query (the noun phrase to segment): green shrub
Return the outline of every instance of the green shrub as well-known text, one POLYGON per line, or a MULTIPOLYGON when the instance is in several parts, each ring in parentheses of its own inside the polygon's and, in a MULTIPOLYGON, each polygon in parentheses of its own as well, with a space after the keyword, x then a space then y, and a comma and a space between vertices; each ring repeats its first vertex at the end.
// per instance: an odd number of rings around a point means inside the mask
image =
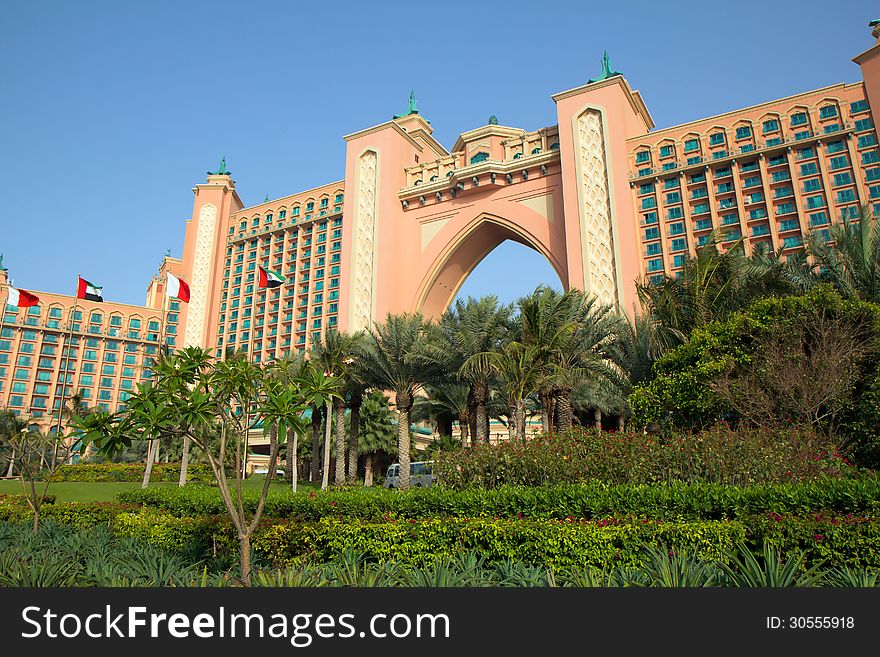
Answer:
POLYGON ((215 517, 177 517, 152 509, 141 509, 136 512, 117 513, 111 521, 111 528, 116 535, 137 540, 167 550, 182 552, 187 551, 203 551, 214 543, 215 538, 227 537, 229 524, 215 517))
MULTIPOLYGON (((488 490, 479 489, 453 490, 438 487, 412 490, 404 494, 396 491, 351 489, 292 495, 289 491, 272 491, 267 499, 266 512, 268 516, 310 522, 327 517, 372 520, 385 518, 410 519, 453 516, 519 518, 576 518, 600 519, 618 515, 634 515, 660 519, 720 519, 772 512, 780 514, 803 514, 818 511, 861 514, 880 513, 880 478, 867 477, 860 479, 828 479, 803 483, 740 487, 706 483, 624 484, 611 486, 601 483, 580 484, 546 487, 504 487, 488 490)), ((179 516, 222 515, 225 509, 218 491, 208 487, 145 489, 120 493, 117 497, 121 502, 159 508, 179 516)), ((257 503, 257 492, 252 492, 244 498, 250 507, 257 503)))
POLYGON ((675 481, 701 481, 734 485, 744 485, 815 480, 819 478, 847 474, 854 471, 825 441, 811 432, 795 428, 772 430, 731 429, 723 424, 699 433, 682 433, 666 437, 639 432, 617 433, 577 429, 562 434, 540 436, 526 442, 511 441, 497 445, 480 444, 465 451, 456 450, 437 455, 434 470, 444 486, 456 488, 492 488, 504 485, 539 486, 593 481, 597 480, 612 484, 631 483, 636 484, 675 481))
MULTIPOLYGON (((53 476, 52 481, 60 482, 64 481, 81 482, 137 482, 143 479, 145 465, 136 463, 103 463, 99 464, 80 464, 60 466, 53 476)), ((178 482, 180 474, 180 463, 154 464, 151 474, 151 482, 178 482)), ((189 482, 210 483, 215 480, 209 465, 203 464, 190 464, 187 471, 189 482)))

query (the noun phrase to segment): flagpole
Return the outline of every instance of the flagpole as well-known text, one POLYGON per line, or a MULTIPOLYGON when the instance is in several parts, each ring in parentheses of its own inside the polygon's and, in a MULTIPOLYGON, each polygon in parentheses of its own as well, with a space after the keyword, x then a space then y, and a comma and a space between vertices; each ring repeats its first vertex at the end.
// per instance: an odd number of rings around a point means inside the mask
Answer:
POLYGON ((168 294, 168 284, 167 271, 166 274, 163 290, 163 294, 161 312, 161 316, 160 331, 158 336, 159 342, 159 352, 160 356, 164 352, 165 342, 166 318, 168 302, 169 299, 168 294))
POLYGON ((56 427, 56 440, 61 439, 62 419, 64 406, 66 399, 67 376, 69 372, 69 363, 71 356, 70 346, 72 338, 75 319, 78 304, 79 282, 81 276, 78 272, 77 279, 77 290, 74 295, 74 304, 69 317, 69 328, 67 337, 64 345, 67 349, 67 357, 64 359, 64 347, 62 347, 62 357, 64 361, 64 371, 62 379, 62 386, 60 403, 58 411, 58 419, 56 427))
MULTIPOLYGON (((2 339, 2 332, 4 327, 6 311, 7 312, 9 296, 9 289, 10 285, 7 272, 6 286, 7 296, 2 307, 2 312, 0 312, 0 339, 2 339)), ((15 362, 10 363, 10 368, 13 373, 16 366, 15 362)), ((6 402, 3 406, 4 408, 8 408, 8 396, 6 402)), ((12 340, 10 340, 10 354, 11 352, 11 346, 12 340)), ((11 386, 7 394, 11 394, 11 386)))

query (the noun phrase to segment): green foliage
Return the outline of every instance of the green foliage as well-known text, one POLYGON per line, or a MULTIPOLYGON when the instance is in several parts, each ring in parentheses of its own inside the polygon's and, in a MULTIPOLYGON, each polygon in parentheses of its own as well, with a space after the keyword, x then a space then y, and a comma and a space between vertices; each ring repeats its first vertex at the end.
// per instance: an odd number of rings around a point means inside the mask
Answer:
POLYGON ((656 362, 653 369, 654 379, 636 387, 629 399, 637 423, 642 426, 658 425, 687 428, 710 426, 731 412, 711 385, 717 377, 731 368, 747 368, 751 366, 756 344, 772 328, 800 322, 808 315, 824 309, 830 317, 865 324, 875 336, 880 336, 880 305, 856 301, 846 301, 828 286, 819 286, 809 291, 806 295, 763 299, 755 302, 745 311, 733 313, 727 320, 710 322, 692 332, 689 340, 656 362))
MULTIPOLYGON (((293 495, 286 491, 273 491, 267 501, 267 515, 299 522, 316 522, 323 518, 374 520, 386 518, 404 520, 438 517, 465 517, 561 519, 573 517, 599 520, 632 515, 657 519, 719 520, 768 513, 799 515, 822 511, 840 514, 849 513, 871 515, 880 512, 880 480, 872 477, 861 479, 825 479, 813 482, 740 487, 701 482, 689 483, 674 482, 658 485, 636 484, 609 485, 597 482, 587 484, 540 487, 501 487, 489 490, 474 488, 459 491, 436 487, 411 491, 405 496, 387 490, 369 491, 354 489, 293 495)), ((121 493, 119 499, 131 505, 143 505, 181 516, 215 515, 222 512, 222 503, 216 490, 204 487, 187 487, 138 490, 121 493)), ((249 497, 245 503, 255 505, 256 497, 249 497)))
POLYGON ((796 428, 768 430, 739 429, 735 431, 720 425, 696 434, 680 433, 667 438, 642 432, 620 433, 579 430, 537 437, 526 442, 510 441, 496 446, 480 445, 466 451, 454 450, 442 452, 437 456, 434 471, 444 486, 461 489, 469 487, 492 488, 504 485, 535 486, 577 483, 597 480, 609 483, 650 483, 672 481, 701 481, 741 485, 814 480, 826 476, 838 476, 851 472, 852 468, 820 437, 808 431, 796 428))
MULTIPOLYGON (((102 463, 98 464, 61 465, 51 478, 53 482, 67 481, 72 482, 132 482, 141 481, 144 475, 144 465, 128 463, 102 463)), ((180 475, 180 463, 162 463, 153 465, 150 480, 154 482, 177 482, 180 475)), ((214 478, 209 466, 205 464, 189 464, 188 469, 188 481, 208 483, 213 482, 214 478)))

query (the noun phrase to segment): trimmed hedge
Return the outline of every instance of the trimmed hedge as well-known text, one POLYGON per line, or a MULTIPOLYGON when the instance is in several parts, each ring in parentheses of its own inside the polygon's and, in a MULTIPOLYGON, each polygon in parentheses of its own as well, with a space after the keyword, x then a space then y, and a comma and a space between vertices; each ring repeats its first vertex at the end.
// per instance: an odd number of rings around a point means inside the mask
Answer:
MULTIPOLYGON (((102 463, 100 464, 78 464, 60 466, 52 478, 52 482, 137 482, 143 480, 145 465, 137 463, 102 463)), ((178 482, 180 474, 180 463, 162 463, 153 465, 151 476, 151 481, 158 482, 178 482)), ((210 483, 214 481, 213 473, 207 464, 190 464, 187 471, 189 482, 210 483)))
MULTIPOLYGON (((79 528, 88 528, 112 521, 119 513, 137 511, 140 507, 128 504, 99 502, 86 503, 72 502, 54 502, 54 498, 48 497, 40 507, 40 520, 53 520, 58 523, 72 525, 79 528)), ((18 496, 0 495, 0 520, 13 523, 30 521, 34 515, 24 496, 18 496)))
MULTIPOLYGON (((601 483, 535 488, 504 487, 491 490, 472 489, 457 491, 440 488, 416 489, 403 494, 397 491, 352 489, 293 495, 288 491, 270 491, 265 510, 267 516, 314 522, 326 517, 371 520, 386 518, 417 519, 435 517, 565 518, 569 516, 591 519, 619 515, 634 515, 654 518, 715 520, 771 512, 782 514, 801 514, 819 511, 871 515, 880 512, 880 479, 872 477, 860 479, 830 479, 808 483, 739 487, 701 483, 680 483, 609 486, 601 483)), ((221 515, 226 512, 218 490, 199 486, 180 488, 157 488, 122 492, 117 495, 118 501, 162 509, 179 516, 221 515)), ((253 510, 258 498, 257 490, 246 493, 246 505, 253 510)))

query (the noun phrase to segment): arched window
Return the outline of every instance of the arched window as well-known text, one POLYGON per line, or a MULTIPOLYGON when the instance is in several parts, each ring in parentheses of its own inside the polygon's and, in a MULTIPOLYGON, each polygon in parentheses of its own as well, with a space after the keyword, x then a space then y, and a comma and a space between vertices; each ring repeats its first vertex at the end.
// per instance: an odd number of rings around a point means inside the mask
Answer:
POLYGON ((474 164, 485 161, 489 159, 489 153, 485 152, 480 152, 471 157, 470 162, 472 164, 474 164))
POLYGON ((541 153, 541 148, 537 147, 539 148, 534 148, 531 152, 531 154, 537 154, 541 153))
POLYGON ((516 153, 515 155, 514 153, 513 159, 519 159, 522 157, 522 153, 516 153))
POLYGON ((554 142, 554 143, 550 145, 550 150, 558 150, 559 148, 559 144, 558 142, 554 142))

